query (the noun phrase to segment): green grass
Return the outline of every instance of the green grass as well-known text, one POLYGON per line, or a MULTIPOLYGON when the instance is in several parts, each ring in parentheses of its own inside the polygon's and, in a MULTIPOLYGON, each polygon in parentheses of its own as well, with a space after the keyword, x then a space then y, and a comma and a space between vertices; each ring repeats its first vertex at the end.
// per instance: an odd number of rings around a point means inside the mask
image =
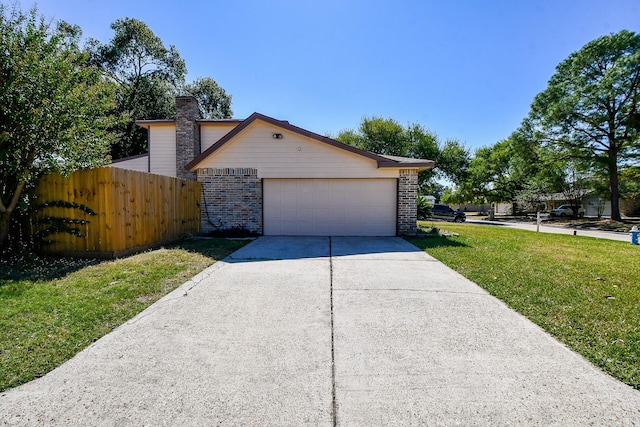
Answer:
POLYGON ((200 271, 244 245, 247 241, 231 241, 222 239, 188 241, 181 244, 112 261, 82 260, 67 258, 45 258, 26 261, 0 261, 0 367, 0 391, 17 386, 45 374, 90 344, 126 321, 200 271))
POLYGON ((432 237, 410 241, 479 285, 537 324, 608 373, 635 388, 640 390, 640 248, 623 242, 576 236, 547 234, 487 225, 435 223, 444 230, 459 233, 456 237, 432 237))

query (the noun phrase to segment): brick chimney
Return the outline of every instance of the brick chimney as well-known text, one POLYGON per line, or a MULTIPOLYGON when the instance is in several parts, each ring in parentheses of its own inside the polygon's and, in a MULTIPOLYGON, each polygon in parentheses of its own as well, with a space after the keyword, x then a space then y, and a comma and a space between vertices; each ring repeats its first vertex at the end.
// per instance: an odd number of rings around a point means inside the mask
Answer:
POLYGON ((176 177, 192 180, 196 180, 196 173, 188 171, 184 166, 200 154, 200 134, 196 119, 200 118, 198 103, 195 97, 189 96, 181 96, 176 98, 176 177))

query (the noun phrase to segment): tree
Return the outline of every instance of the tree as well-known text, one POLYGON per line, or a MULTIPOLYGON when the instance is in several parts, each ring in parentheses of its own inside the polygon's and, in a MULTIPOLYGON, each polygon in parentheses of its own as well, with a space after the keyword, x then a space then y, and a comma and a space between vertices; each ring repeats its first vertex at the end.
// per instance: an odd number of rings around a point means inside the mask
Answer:
POLYGON ((348 130, 340 132, 336 139, 340 141, 357 147, 364 150, 383 155, 405 156, 409 150, 410 146, 404 127, 394 120, 374 116, 372 117, 364 117, 359 126, 358 131, 348 130))
POLYGON ((461 183, 467 178, 471 159, 469 150, 457 140, 448 138, 440 148, 439 152, 435 159, 436 163, 436 169, 440 178, 445 178, 457 185, 461 183))
POLYGON ((406 128, 394 120, 375 117, 363 118, 357 130, 350 129, 341 131, 336 138, 338 141, 378 154, 434 160, 437 164, 435 169, 421 172, 419 176, 419 185, 421 189, 436 188, 434 184, 436 178, 446 178, 455 182, 460 180, 466 170, 469 160, 468 150, 456 140, 448 140, 441 144, 437 135, 418 124, 409 124, 406 128))
POLYGON ((640 216, 640 166, 629 166, 621 169, 621 193, 627 202, 625 209, 625 214, 628 216, 640 216))
POLYGON ((629 199, 633 199, 640 200, 640 166, 629 166, 621 169, 621 192, 625 198, 629 199))
POLYGON ((215 80, 209 77, 197 78, 193 83, 185 85, 185 92, 195 97, 198 101, 201 117, 205 118, 216 119, 228 118, 232 116, 232 111, 230 107, 231 103, 231 97, 226 93, 224 89, 219 86, 215 80))
POLYGON ((555 149, 566 158, 579 162, 584 162, 595 170, 602 169, 607 170, 611 200, 611 219, 620 220, 619 195, 619 165, 639 157, 640 153, 640 112, 638 104, 640 100, 640 35, 624 30, 618 33, 601 37, 589 43, 559 64, 545 91, 536 96, 532 105, 530 117, 541 142, 555 149))
POLYGON ((144 22, 131 18, 117 19, 111 26, 114 32, 113 38, 105 45, 93 39, 89 42, 93 62, 101 68, 108 78, 117 84, 116 103, 116 111, 122 119, 114 130, 118 135, 118 142, 112 146, 111 153, 114 159, 143 153, 147 151, 146 133, 134 123, 140 119, 170 119, 175 115, 174 108, 175 97, 183 86, 186 73, 186 66, 175 46, 165 47, 161 39, 154 34, 144 22))
POLYGON ((474 156, 470 161, 466 177, 457 188, 455 193, 448 196, 453 200, 459 200, 474 201, 482 203, 486 201, 491 202, 511 201, 513 206, 513 213, 517 212, 517 196, 524 188, 524 180, 512 171, 512 161, 514 153, 512 139, 507 139, 490 146, 477 149, 474 156))
POLYGON ((562 192, 567 180, 568 161, 549 147, 541 144, 534 134, 534 129, 531 121, 525 119, 519 129, 514 132, 509 138, 511 144, 510 175, 514 181, 522 183, 522 190, 518 192, 516 199, 521 206, 528 206, 538 210, 543 209, 550 194, 562 192))
MULTIPOLYGON (((581 206, 585 196, 589 194, 590 190, 589 188, 588 177, 587 177, 573 165, 569 164, 566 170, 565 178, 562 187, 562 192, 564 197, 572 206, 579 207, 581 206)), ((579 213, 577 209, 574 209, 574 217, 578 216, 579 213)))
POLYGON ((61 22, 54 29, 48 25, 43 17, 39 17, 35 8, 26 13, 14 7, 11 11, 0 4, 0 246, 6 248, 11 218, 22 198, 26 186, 43 174, 53 171, 66 172, 105 163, 108 159, 109 136, 105 130, 110 124, 107 112, 112 107, 113 91, 111 85, 103 81, 101 73, 94 67, 88 66, 88 57, 78 47, 79 28, 61 22))
MULTIPOLYGON (((439 141, 437 135, 418 124, 410 124, 403 130, 405 142, 402 144, 406 147, 406 151, 400 156, 415 158, 427 159, 437 161, 441 151, 439 141)), ((418 179, 418 183, 420 191, 425 194, 431 194, 437 197, 439 196, 433 192, 440 190, 437 185, 436 178, 441 175, 441 169, 428 169, 419 173, 418 179)))

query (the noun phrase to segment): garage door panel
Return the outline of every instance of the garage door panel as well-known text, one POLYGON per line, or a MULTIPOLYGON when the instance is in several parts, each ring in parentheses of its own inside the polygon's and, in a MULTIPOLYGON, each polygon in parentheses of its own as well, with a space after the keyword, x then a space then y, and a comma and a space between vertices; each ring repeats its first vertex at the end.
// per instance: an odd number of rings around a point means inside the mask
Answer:
POLYGON ((278 225, 279 226, 274 229, 274 235, 297 235, 297 223, 293 221, 285 221, 278 225))
POLYGON ((325 236, 330 235, 330 229, 328 224, 319 224, 315 223, 314 226, 313 230, 313 234, 309 234, 311 235, 320 236, 325 236))
POLYGON ((306 190, 306 189, 299 193, 298 194, 298 206, 310 206, 313 204, 314 196, 313 192, 310 190, 306 190))
POLYGON ((362 205, 363 206, 374 207, 379 205, 379 199, 378 201, 375 193, 368 192, 364 192, 364 191, 360 193, 360 195, 359 200, 362 205))
POLYGON ((396 229, 396 194, 397 184, 395 179, 264 179, 264 233, 268 235, 352 235, 356 236, 395 235, 396 229))
POLYGON ((322 223, 327 222, 328 224, 328 221, 331 215, 332 210, 329 208, 320 207, 322 208, 317 208, 313 210, 312 217, 315 223, 322 223))
POLYGON ((320 192, 327 193, 331 191, 329 182, 326 180, 312 179, 314 180, 308 180, 312 182, 312 184, 314 192, 320 192))
POLYGON ((381 215, 380 211, 376 209, 369 209, 362 211, 358 211, 359 216, 360 214, 360 220, 362 221, 373 222, 380 222, 378 218, 385 215, 381 215))

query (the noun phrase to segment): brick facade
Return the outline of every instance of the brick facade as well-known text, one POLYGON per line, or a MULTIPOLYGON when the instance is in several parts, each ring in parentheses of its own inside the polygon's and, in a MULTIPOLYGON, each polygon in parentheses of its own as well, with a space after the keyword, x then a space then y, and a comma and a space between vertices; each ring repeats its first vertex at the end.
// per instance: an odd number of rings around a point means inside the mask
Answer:
POLYGON ((257 175, 257 169, 247 168, 203 168, 198 170, 197 180, 202 183, 201 224, 201 232, 205 233, 217 230, 226 230, 236 228, 243 228, 251 232, 258 233, 263 233, 262 214, 262 182, 257 175))
POLYGON ((200 118, 198 103, 195 97, 189 96, 176 97, 176 177, 192 180, 196 180, 196 173, 188 171, 184 166, 200 154, 200 134, 196 119, 200 118))
POLYGON ((397 228, 399 235, 415 235, 417 231, 417 206, 418 184, 418 170, 414 169, 402 169, 399 171, 398 190, 398 199, 397 228))

